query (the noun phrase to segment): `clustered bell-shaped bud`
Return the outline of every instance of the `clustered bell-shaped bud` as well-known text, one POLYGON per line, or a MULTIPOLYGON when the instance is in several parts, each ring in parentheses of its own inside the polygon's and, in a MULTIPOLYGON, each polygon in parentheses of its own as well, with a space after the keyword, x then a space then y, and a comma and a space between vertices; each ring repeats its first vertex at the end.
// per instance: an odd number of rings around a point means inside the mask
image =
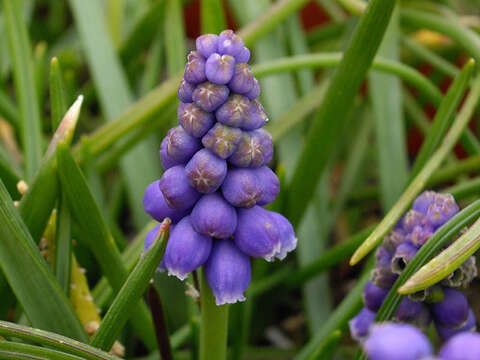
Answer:
MULTIPOLYGON (((430 191, 426 191, 415 200, 412 207, 394 227, 392 231, 385 237, 382 245, 377 249, 375 267, 371 273, 370 282, 366 284, 363 294, 363 300, 365 307, 374 313, 378 311, 393 284, 418 251, 435 232, 439 228, 458 212, 459 208, 450 194, 441 194, 430 191)), ((454 288, 467 287, 477 275, 476 258, 472 256, 465 261, 459 268, 450 274, 438 284, 434 286, 410 295, 401 301, 394 316, 394 321, 413 323, 422 328, 427 328, 433 322, 440 337, 445 340, 458 333, 475 329, 475 317, 465 296, 454 288)), ((358 329, 352 328, 356 322, 351 322, 351 336, 358 339, 358 329)), ((367 318, 363 315, 363 325, 367 318)))
MULTIPOLYGON (((262 257, 269 261, 285 258, 287 254, 296 248, 297 240, 292 225, 285 217, 262 207, 274 201, 280 191, 280 183, 276 174, 267 166, 273 156, 273 143, 271 135, 262 128, 268 120, 265 110, 257 99, 260 94, 260 85, 247 63, 250 58, 250 52, 244 45, 242 39, 229 29, 219 35, 211 34, 202 35, 196 39, 196 50, 189 53, 183 79, 180 83, 177 94, 180 101, 177 112, 178 126, 169 130, 160 147, 160 159, 165 171, 161 179, 147 186, 143 202, 146 212, 159 222, 168 216, 173 223, 164 256, 159 268, 182 280, 200 266, 204 265, 206 278, 218 305, 245 300, 244 293, 251 280, 250 257, 262 257)), ((145 244, 146 249, 154 238, 157 230, 153 229, 147 235, 145 244)))

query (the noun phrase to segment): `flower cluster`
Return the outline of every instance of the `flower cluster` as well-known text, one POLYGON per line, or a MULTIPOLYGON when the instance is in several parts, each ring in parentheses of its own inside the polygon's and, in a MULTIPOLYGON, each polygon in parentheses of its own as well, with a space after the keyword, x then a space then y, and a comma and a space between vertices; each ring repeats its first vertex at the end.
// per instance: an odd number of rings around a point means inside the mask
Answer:
MULTIPOLYGON (((383 245, 379 247, 376 253, 376 265, 371 274, 371 281, 366 284, 363 293, 364 307, 358 315, 350 321, 351 336, 360 341, 365 338, 373 321, 389 290, 397 278, 422 245, 433 235, 435 231, 457 213, 459 209, 452 195, 436 193, 432 191, 426 191, 415 200, 412 207, 396 225, 392 231, 384 238, 383 245)), ((467 287, 477 274, 475 258, 472 256, 459 268, 445 278, 442 282, 427 289, 410 295, 402 300, 394 317, 394 321, 415 323, 419 327, 426 328, 433 321, 440 337, 445 340, 460 332, 476 330, 476 320, 465 296, 456 289, 463 287, 467 287)))
MULTIPOLYGON (((251 278, 250 257, 261 257, 267 260, 282 259, 296 247, 297 240, 292 226, 287 219, 280 214, 266 210, 263 206, 274 201, 279 191, 280 185, 276 175, 267 165, 273 157, 273 145, 271 135, 261 127, 269 120, 257 97, 260 93, 260 85, 253 75, 248 64, 250 53, 240 37, 230 30, 225 30, 218 35, 206 34, 196 39, 196 51, 190 52, 178 93, 179 103, 177 116, 179 125, 171 129, 161 143, 160 154, 161 162, 165 172, 160 180, 154 182, 147 187, 143 202, 145 211, 155 219, 161 221, 168 216, 172 222, 171 233, 160 268, 182 280, 192 271, 204 264, 205 275, 215 297, 217 305, 245 300, 243 293, 248 286, 251 278)), ((145 241, 147 248, 156 234, 154 228, 145 241)))
POLYGON ((424 333, 412 325, 391 323, 387 322, 373 325, 366 340, 363 343, 363 347, 370 360, 476 360, 480 359, 480 334, 471 332, 463 332, 451 337, 442 347, 439 352, 437 357, 433 356, 432 346, 424 333))

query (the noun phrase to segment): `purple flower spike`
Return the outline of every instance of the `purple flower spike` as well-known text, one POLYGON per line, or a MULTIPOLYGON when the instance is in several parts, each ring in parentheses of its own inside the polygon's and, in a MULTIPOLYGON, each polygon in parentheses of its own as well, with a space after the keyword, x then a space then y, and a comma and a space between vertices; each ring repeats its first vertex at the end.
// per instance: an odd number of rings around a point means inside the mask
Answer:
POLYGON ((234 127, 242 127, 244 123, 249 122, 250 114, 250 103, 248 99, 242 95, 234 94, 216 111, 216 119, 220 122, 226 125, 234 127))
POLYGON ((231 204, 236 207, 250 208, 257 204, 257 203, 263 196, 263 187, 256 174, 252 169, 233 168, 229 170, 222 187, 222 193, 226 200, 231 204))
POLYGON ((432 225, 437 228, 445 223, 459 211, 459 208, 451 194, 436 194, 435 200, 429 207, 427 211, 427 217, 432 225))
POLYGON ((225 160, 219 157, 207 149, 203 149, 198 151, 187 164, 185 168, 188 179, 190 184, 201 193, 211 193, 216 191, 220 187, 224 180, 227 173, 227 165, 225 160))
POLYGON ((363 345, 364 349, 370 360, 418 360, 432 355, 432 348, 426 336, 419 330, 413 326, 405 324, 384 323, 382 324, 375 324, 370 327, 370 332, 366 340, 363 345))
POLYGON ((228 87, 224 85, 220 85, 209 82, 204 82, 204 83, 197 85, 193 93, 192 98, 195 104, 207 112, 212 112, 218 108, 222 104, 227 100, 229 93, 228 87))
POLYGON ((239 249, 248 255, 255 257, 262 257, 268 261, 273 261, 275 256, 280 250, 281 245, 278 230, 274 220, 268 211, 259 206, 255 206, 249 209, 238 209, 238 221, 237 228, 234 234, 234 240, 239 249))
POLYGON ((418 248, 424 245, 429 238, 433 235, 433 230, 430 225, 418 226, 417 224, 412 230, 406 237, 406 240, 411 243, 418 248))
POLYGON ((267 166, 263 166, 254 170, 259 180, 259 181, 263 188, 263 196, 258 200, 257 204, 261 206, 267 205, 275 200, 280 190, 280 182, 276 174, 267 166))
POLYGON ((225 159, 232 155, 241 139, 242 135, 242 131, 240 129, 227 126, 220 123, 216 123, 202 139, 202 142, 204 146, 212 151, 216 154, 223 159, 225 159))
POLYGON ((480 359, 480 333, 464 332, 455 336, 448 341, 442 348, 439 354, 439 360, 476 360, 480 359))
POLYGON ((230 90, 236 93, 241 94, 247 93, 253 88, 254 84, 254 77, 248 64, 244 63, 237 63, 234 68, 233 76, 228 84, 230 90))
POLYGON ((444 298, 442 301, 433 303, 431 307, 432 312, 435 322, 445 327, 454 328, 461 326, 467 321, 469 312, 469 307, 467 299, 462 293, 450 288, 443 288, 444 294, 444 298))
POLYGON ((201 148, 201 143, 199 139, 188 134, 180 125, 169 130, 166 137, 166 152, 168 156, 179 164, 183 164, 187 163, 190 158, 201 148))
POLYGON ((375 312, 379 309, 385 298, 388 293, 387 289, 380 288, 371 282, 368 282, 365 286, 362 294, 364 305, 370 310, 375 312))
POLYGON ((275 212, 270 212, 270 214, 273 218, 275 222, 275 226, 277 227, 280 239, 280 248, 278 252, 275 256, 277 259, 282 260, 286 257, 288 253, 296 249, 298 239, 296 238, 295 233, 293 227, 289 221, 284 216, 279 213, 275 212))
POLYGON ((421 213, 414 210, 409 210, 405 215, 403 219, 403 226, 406 233, 408 233, 412 231, 415 227, 416 226, 423 226, 425 222, 425 217, 426 216, 421 213))
POLYGON ((465 332, 472 332, 476 331, 476 321, 475 316, 471 308, 468 316, 466 323, 462 326, 458 328, 451 328, 445 327, 436 323, 435 325, 437 332, 441 339, 445 341, 460 333, 465 332))
POLYGON ((196 46, 197 50, 203 57, 207 59, 212 54, 217 52, 218 40, 218 36, 214 34, 204 34, 206 35, 199 36, 196 40, 196 46))
POLYGON ((363 341, 367 335, 370 327, 374 321, 376 313, 372 311, 367 308, 363 308, 355 317, 350 320, 348 324, 349 324, 350 334, 353 339, 357 341, 363 341))
POLYGON ((389 254, 393 255, 395 252, 398 246, 405 241, 405 236, 404 238, 403 230, 395 229, 397 230, 393 230, 388 234, 386 235, 383 241, 383 247, 387 250, 389 254))
POLYGON ((244 134, 236 150, 229 159, 230 163, 239 167, 252 167, 256 168, 265 165, 271 160, 273 153, 273 143, 271 135, 265 129, 260 129, 244 134))
POLYGON ((409 242, 404 242, 398 246, 394 255, 391 263, 392 271, 397 274, 401 274, 403 270, 404 270, 406 266, 415 255, 417 251, 417 248, 409 242))
POLYGON ((412 206, 412 209, 425 215, 427 214, 427 211, 429 207, 434 201, 437 194, 436 192, 432 191, 425 191, 417 197, 414 202, 412 206))
POLYGON ((143 200, 143 205, 146 213, 148 213, 151 217, 160 222, 169 217, 172 223, 176 223, 188 213, 182 210, 175 210, 169 207, 166 202, 162 192, 160 190, 160 179, 148 185, 146 189, 143 200))
POLYGON ((248 62, 250 58, 250 50, 246 47, 244 46, 238 55, 237 54, 236 61, 239 63, 248 63, 248 62))
POLYGON ((196 232, 201 234, 220 239, 229 238, 235 231, 237 224, 237 216, 235 208, 228 203, 217 193, 205 195, 195 204, 190 217, 192 225, 196 232))
POLYGON ((371 282, 377 286, 384 289, 389 289, 397 279, 398 275, 392 272, 391 267, 391 256, 386 249, 382 245, 377 249, 376 256, 376 264, 374 268, 371 273, 371 282))
POLYGON ((168 140, 166 136, 161 142, 159 155, 160 155, 161 164, 164 170, 166 170, 172 167, 177 165, 181 165, 182 164, 178 162, 169 156, 167 150, 167 146, 168 140))
POLYGON ((205 59, 196 51, 191 51, 186 59, 188 60, 185 66, 184 79, 192 84, 198 84, 202 82, 206 81, 205 68, 205 59))
POLYGON ((182 79, 179 86, 177 93, 179 100, 184 103, 189 103, 193 102, 192 95, 195 88, 195 86, 184 79, 182 79))
POLYGON ((214 53, 208 57, 205 66, 205 70, 207 79, 212 83, 217 84, 224 85, 230 82, 235 72, 235 60, 232 56, 228 55, 221 55, 214 53))
POLYGON ((254 82, 251 90, 248 92, 244 94, 249 100, 253 100, 257 98, 260 94, 261 88, 259 81, 255 78, 254 77, 254 82))
POLYGON ((400 303, 396 312, 394 319, 402 322, 408 322, 416 319, 423 309, 424 305, 420 302, 413 301, 407 297, 404 297, 400 303))
POLYGON ((189 183, 189 179, 187 178, 187 174, 184 167, 180 165, 168 169, 163 175, 159 182, 159 186, 167 204, 170 208, 180 210, 186 210, 192 207, 200 197, 200 195, 189 183))
POLYGON ((193 271, 206 262, 210 254, 212 246, 212 239, 207 236, 196 233, 192 226, 191 221, 189 216, 182 219, 175 227, 168 240, 164 256, 164 264, 167 270, 169 276, 175 276, 182 281, 187 277, 189 273, 193 271))
POLYGON ((268 117, 264 110, 263 106, 257 100, 253 100, 250 104, 250 116, 247 120, 242 123, 242 128, 246 130, 253 130, 258 129, 264 126, 268 120, 268 117))
POLYGON ((180 103, 178 107, 177 116, 178 120, 180 124, 184 129, 187 133, 195 137, 200 137, 204 135, 212 126, 214 122, 214 116, 210 113, 203 110, 198 106, 192 103, 180 103))
POLYGON ((221 54, 227 54, 233 56, 233 57, 242 59, 245 56, 242 54, 244 46, 243 40, 231 30, 225 30, 220 33, 219 37, 218 46, 218 52, 221 54))
POLYGON ((210 256, 205 266, 205 276, 215 298, 217 306, 235 303, 239 301, 245 301, 244 292, 247 288, 251 280, 251 273, 250 260, 248 256, 240 251, 230 239, 219 240, 214 243, 210 256))

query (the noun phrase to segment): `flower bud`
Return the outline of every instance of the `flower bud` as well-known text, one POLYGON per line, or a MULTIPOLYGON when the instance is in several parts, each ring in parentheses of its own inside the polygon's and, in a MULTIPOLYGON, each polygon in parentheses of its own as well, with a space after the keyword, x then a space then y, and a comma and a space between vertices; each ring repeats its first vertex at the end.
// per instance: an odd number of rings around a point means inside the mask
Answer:
POLYGON ((424 305, 420 302, 413 301, 407 297, 404 297, 400 303, 395 314, 394 319, 400 322, 407 322, 415 320, 422 311, 424 305))
POLYGON ((365 286, 363 290, 362 296, 365 307, 374 312, 378 311, 388 293, 387 289, 380 288, 371 282, 368 282, 365 286))
POLYGON ((370 360, 419 360, 432 355, 432 349, 427 337, 419 330, 413 326, 405 324, 386 323, 375 324, 370 327, 370 331, 366 340, 363 344, 364 349, 370 360))
POLYGON ((166 170, 172 167, 177 165, 181 165, 182 164, 178 162, 168 155, 167 148, 167 146, 168 140, 166 136, 162 141, 160 147, 160 152, 159 152, 161 164, 164 170, 166 170))
POLYGON ((459 208, 451 194, 436 194, 434 202, 430 205, 427 211, 426 215, 429 221, 436 229, 445 223, 459 211, 459 208))
POLYGON ((180 126, 176 126, 168 131, 166 138, 166 152, 168 156, 179 164, 186 164, 191 157, 201 148, 201 143, 199 139, 190 135, 180 126))
POLYGON ((250 116, 241 124, 242 128, 246 130, 255 130, 260 128, 265 125, 268 120, 267 116, 262 105, 256 99, 250 102, 249 112, 250 116))
POLYGON ((237 214, 235 208, 226 201, 218 193, 211 193, 213 194, 203 195, 201 199, 195 205, 190 216, 192 225, 195 231, 201 234, 220 239, 224 239, 233 235, 237 225, 237 214))
POLYGON ((195 88, 195 86, 184 79, 182 79, 179 86, 177 93, 179 100, 184 103, 189 103, 193 102, 192 96, 195 88))
POLYGON ((241 95, 235 94, 230 96, 226 102, 222 105, 219 108, 216 112, 216 119, 220 122, 226 125, 234 127, 241 127, 244 123, 249 121, 250 115, 250 101, 245 97, 241 95))
POLYGON ((248 256, 240 251, 230 239, 221 240, 215 241, 209 258, 205 266, 205 276, 215 298, 216 304, 218 306, 226 304, 232 304, 238 301, 245 301, 244 293, 251 281, 251 273, 250 260, 248 256))
POLYGON ((477 269, 476 260, 475 256, 471 256, 458 268, 448 275, 441 283, 445 285, 451 287, 467 287, 470 283, 477 275, 477 269))
POLYGON ((197 85, 192 95, 192 98, 196 105, 202 109, 207 112, 212 112, 215 110, 227 100, 229 93, 228 87, 224 85, 220 85, 209 82, 204 82, 198 85, 197 85))
POLYGON ((228 202, 236 207, 252 208, 263 196, 263 187, 256 174, 252 169, 232 168, 228 172, 222 187, 222 191, 223 195, 228 202))
POLYGON ((398 230, 393 230, 388 234, 385 237, 383 241, 383 247, 387 250, 389 254, 393 255, 395 252, 398 246, 405 241, 405 238, 402 230, 396 229, 398 230))
POLYGON ((409 242, 404 242, 398 246, 394 255, 391 263, 392 271, 397 274, 401 274, 402 272, 410 261, 415 255, 418 249, 409 242))
POLYGON ((250 58, 250 51, 245 45, 236 57, 236 61, 239 63, 248 63, 248 62, 250 58))
POLYGON ((196 51, 191 51, 188 55, 187 60, 188 60, 185 66, 184 79, 188 82, 195 85, 200 83, 206 81, 205 68, 205 59, 196 51))
POLYGON ((414 202, 412 206, 412 209, 425 215, 427 214, 427 211, 429 207, 434 201, 437 194, 436 192, 432 191, 425 191, 417 197, 414 202))
POLYGON ((253 170, 257 176, 262 187, 263 191, 263 195, 257 202, 258 205, 263 206, 273 202, 276 198, 280 190, 280 182, 276 174, 267 166, 263 166, 253 170))
POLYGON ((216 123, 207 133, 202 139, 202 144, 207 148, 223 159, 225 159, 232 155, 237 146, 241 139, 242 133, 240 129, 227 126, 220 123, 216 123))
POLYGON ((257 168, 266 164, 271 160, 273 153, 273 143, 271 135, 265 129, 260 129, 253 131, 244 133, 238 147, 229 159, 230 163, 239 167, 252 167, 257 168))
POLYGON ((254 77, 253 85, 250 91, 244 94, 249 100, 254 100, 260 95, 261 87, 259 81, 255 78, 254 77))
POLYGON ((279 213, 269 211, 270 214, 274 221, 275 225, 278 230, 279 237, 280 241, 280 247, 275 257, 278 259, 283 260, 289 252, 294 251, 297 245, 297 239, 293 227, 289 221, 284 216, 279 213))
POLYGON ((439 353, 439 360, 475 360, 480 359, 480 333, 464 332, 461 333, 456 335, 449 340, 442 348, 439 353))
POLYGON ((179 122, 186 132, 192 136, 197 137, 202 137, 212 126, 214 122, 214 115, 203 110, 198 106, 193 103, 180 103, 178 107, 177 116, 179 122))
POLYGON ((281 247, 279 233, 274 220, 269 211, 264 209, 259 206, 255 206, 249 209, 238 208, 238 221, 236 230, 234 234, 234 240, 239 249, 248 255, 255 257, 262 257, 268 261, 273 261, 276 254, 279 253, 281 247))
POLYGON ((200 195, 189 183, 189 179, 187 178, 187 174, 184 167, 180 165, 169 168, 160 179, 159 186, 161 191, 168 206, 173 209, 180 210, 186 210, 192 207, 200 197, 200 195))
POLYGON ((218 53, 214 53, 208 57, 205 66, 205 70, 207 79, 212 83, 216 84, 225 85, 230 82, 234 74, 235 64, 235 60, 232 56, 228 55, 219 55, 218 53))
POLYGON ((214 34, 207 34, 197 37, 196 42, 196 46, 197 50, 204 58, 208 59, 210 55, 217 52, 218 46, 218 36, 214 34))
POLYGON ((355 317, 350 320, 348 324, 349 324, 350 334, 353 339, 357 341, 362 341, 367 335, 370 327, 373 323, 376 315, 376 313, 372 311, 367 308, 363 308, 355 317))
POLYGON ((420 226, 418 225, 414 227, 410 233, 406 236, 406 240, 418 248, 424 245, 429 238, 433 235, 433 230, 431 226, 427 224, 428 225, 420 226))
POLYGON ((212 246, 212 239, 207 236, 199 234, 192 228, 190 217, 188 216, 182 219, 175 227, 171 233, 168 241, 164 256, 164 264, 169 276, 175 276, 182 281, 187 277, 189 273, 193 271, 206 262, 210 254, 212 246))
POLYGON ((441 339, 445 341, 458 334, 464 332, 472 332, 476 331, 476 321, 474 313, 470 307, 468 317, 466 323, 461 326, 457 328, 448 328, 436 323, 435 325, 437 332, 441 339))
POLYGON ((468 317, 469 307, 467 299, 462 293, 450 288, 444 288, 444 297, 443 301, 433 303, 431 306, 432 313, 434 317, 435 322, 442 326, 453 328, 463 325, 468 317))
POLYGON ((382 245, 377 249, 376 256, 376 263, 374 268, 371 273, 371 282, 377 286, 384 289, 389 289, 397 279, 398 275, 392 272, 391 265, 391 256, 386 249, 382 245))
POLYGON ((225 160, 219 157, 207 149, 201 149, 190 160, 185 167, 186 173, 190 184, 198 191, 202 193, 211 193, 216 191, 220 187, 224 180, 227 173, 227 165, 225 160))
POLYGON ((231 79, 228 84, 230 90, 236 93, 240 94, 244 94, 249 92, 253 88, 254 82, 254 77, 248 64, 244 63, 235 64, 233 73, 231 79))
POLYGON ((148 185, 146 189, 143 200, 143 205, 146 213, 148 213, 151 217, 160 222, 161 222, 168 217, 173 222, 171 223, 176 223, 188 213, 183 210, 176 210, 169 207, 166 202, 162 192, 160 190, 160 179, 148 185))
POLYGON ((408 233, 412 231, 415 227, 416 226, 423 226, 425 223, 425 217, 426 216, 421 213, 414 210, 409 210, 405 215, 403 219, 403 227, 406 233, 408 233))
POLYGON ((227 54, 232 56, 237 59, 237 57, 241 59, 245 56, 243 53, 244 44, 242 39, 231 30, 225 30, 220 33, 218 43, 218 52, 221 54, 227 54))

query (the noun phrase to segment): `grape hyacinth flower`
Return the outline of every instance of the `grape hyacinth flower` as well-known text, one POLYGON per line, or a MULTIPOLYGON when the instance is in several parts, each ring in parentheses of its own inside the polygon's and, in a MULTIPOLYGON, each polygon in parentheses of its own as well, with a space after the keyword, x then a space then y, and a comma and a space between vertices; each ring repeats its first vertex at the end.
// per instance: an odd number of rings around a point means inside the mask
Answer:
MULTIPOLYGON (((250 58, 250 52, 244 45, 242 39, 231 30, 225 30, 218 35, 206 34, 196 38, 196 50, 189 52, 183 78, 180 83, 177 94, 180 101, 177 111, 178 126, 169 130, 160 147, 160 159, 165 172, 161 178, 147 187, 143 202, 145 211, 159 222, 167 217, 171 218, 173 225, 162 262, 158 268, 182 280, 191 272, 204 264, 204 274, 215 298, 216 306, 245 300, 244 293, 250 283, 251 273, 250 257, 261 257, 269 261, 285 258, 287 254, 296 248, 297 240, 293 227, 283 215, 262 208, 276 199, 280 189, 280 183, 277 176, 268 166, 273 157, 273 141, 271 135, 262 128, 268 120, 265 110, 257 99, 260 94, 260 85, 247 63, 250 58)), ((155 234, 153 229, 146 237, 145 247, 151 242, 155 234)))

